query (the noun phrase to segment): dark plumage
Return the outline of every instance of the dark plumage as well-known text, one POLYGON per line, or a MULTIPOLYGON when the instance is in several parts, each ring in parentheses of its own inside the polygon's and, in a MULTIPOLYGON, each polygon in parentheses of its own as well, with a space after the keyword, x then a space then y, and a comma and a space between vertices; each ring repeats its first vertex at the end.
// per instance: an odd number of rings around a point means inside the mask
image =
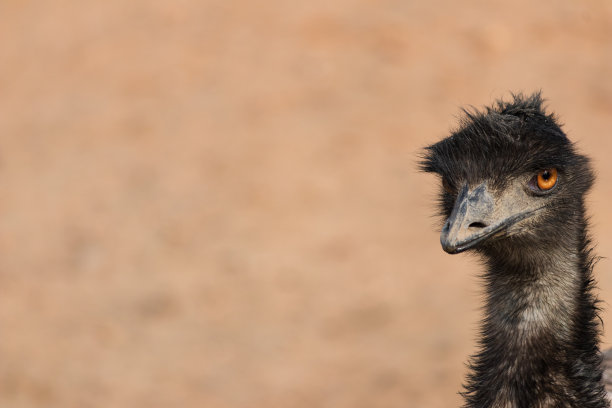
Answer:
POLYGON ((482 256, 487 267, 484 277, 486 291, 485 316, 481 328, 480 351, 472 358, 464 394, 466 407, 511 407, 515 408, 556 407, 608 407, 602 377, 602 358, 598 348, 600 331, 597 302, 593 294, 592 257, 587 231, 584 196, 591 186, 594 178, 587 158, 579 153, 561 129, 554 115, 545 112, 540 93, 529 96, 513 95, 511 102, 500 101, 483 111, 466 110, 459 128, 449 137, 426 148, 421 165, 423 171, 437 173, 441 177, 440 212, 445 222, 441 234, 442 247, 451 254, 473 249, 482 256))

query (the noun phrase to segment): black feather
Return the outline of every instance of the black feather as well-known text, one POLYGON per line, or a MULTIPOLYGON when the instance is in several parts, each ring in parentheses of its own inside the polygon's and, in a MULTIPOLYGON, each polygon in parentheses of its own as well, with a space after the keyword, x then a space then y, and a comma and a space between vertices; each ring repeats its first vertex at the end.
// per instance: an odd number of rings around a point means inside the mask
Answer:
POLYGON ((486 270, 483 276, 486 290, 485 316, 482 325, 479 351, 469 363, 469 372, 463 395, 468 408, 485 407, 608 407, 602 380, 601 355, 599 351, 600 322, 598 302, 593 293, 594 283, 592 275, 593 257, 587 231, 588 223, 585 214, 584 197, 592 185, 594 177, 588 158, 578 152, 562 130, 555 115, 546 112, 540 92, 529 96, 514 94, 510 101, 499 101, 484 110, 466 109, 457 129, 448 137, 426 148, 420 163, 421 170, 438 174, 443 181, 439 202, 441 217, 449 218, 455 202, 457 189, 464 185, 472 186, 486 181, 497 190, 504 190, 512 180, 527 179, 543 169, 556 168, 559 173, 559 187, 545 199, 544 211, 514 231, 488 240, 475 249, 485 260, 486 270))

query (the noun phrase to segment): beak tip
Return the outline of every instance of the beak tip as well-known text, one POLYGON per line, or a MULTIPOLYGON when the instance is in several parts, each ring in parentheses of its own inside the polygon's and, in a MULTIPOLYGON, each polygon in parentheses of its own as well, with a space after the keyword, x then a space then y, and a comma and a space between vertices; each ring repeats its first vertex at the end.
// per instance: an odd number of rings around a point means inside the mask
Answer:
POLYGON ((442 246, 443 250, 449 254, 456 254, 460 252, 456 246, 449 245, 445 245, 443 244, 442 246))
POLYGON ((440 239, 441 245, 444 251, 450 254, 455 254, 459 252, 456 243, 452 242, 451 241, 448 236, 448 235, 443 232, 440 239))

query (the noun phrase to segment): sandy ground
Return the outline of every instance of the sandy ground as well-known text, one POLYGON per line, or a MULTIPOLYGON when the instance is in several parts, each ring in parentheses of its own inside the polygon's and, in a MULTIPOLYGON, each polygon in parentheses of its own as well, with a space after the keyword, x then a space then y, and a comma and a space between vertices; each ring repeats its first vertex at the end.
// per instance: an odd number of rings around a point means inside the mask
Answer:
MULTIPOLYGON (((477 260, 467 255, 451 257, 440 250, 432 203, 436 187, 434 177, 415 172, 418 149, 448 134, 462 105, 485 105, 511 91, 543 90, 550 107, 560 115, 571 138, 592 158, 599 177, 589 202, 598 254, 609 257, 596 267, 602 298, 612 304, 612 220, 609 201, 612 197, 612 5, 606 1, 513 2, 319 1, 91 1, 3 1, 0 8, 0 407, 128 407, 293 408, 452 407, 461 404, 457 395, 477 333, 481 298, 477 260)), ((603 320, 612 327, 612 314, 607 310, 603 320)))

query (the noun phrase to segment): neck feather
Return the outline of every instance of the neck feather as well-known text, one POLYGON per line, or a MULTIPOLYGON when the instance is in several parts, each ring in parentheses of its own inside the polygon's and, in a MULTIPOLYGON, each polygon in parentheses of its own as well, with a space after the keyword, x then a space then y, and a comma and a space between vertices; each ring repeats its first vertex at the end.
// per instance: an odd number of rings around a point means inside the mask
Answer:
POLYGON ((571 236, 578 237, 576 241, 511 250, 504 248, 505 254, 492 251, 487 254, 486 299, 480 352, 473 357, 464 395, 468 407, 609 407, 601 380, 601 359, 598 347, 599 334, 597 301, 592 293, 591 259, 584 227, 571 236))

